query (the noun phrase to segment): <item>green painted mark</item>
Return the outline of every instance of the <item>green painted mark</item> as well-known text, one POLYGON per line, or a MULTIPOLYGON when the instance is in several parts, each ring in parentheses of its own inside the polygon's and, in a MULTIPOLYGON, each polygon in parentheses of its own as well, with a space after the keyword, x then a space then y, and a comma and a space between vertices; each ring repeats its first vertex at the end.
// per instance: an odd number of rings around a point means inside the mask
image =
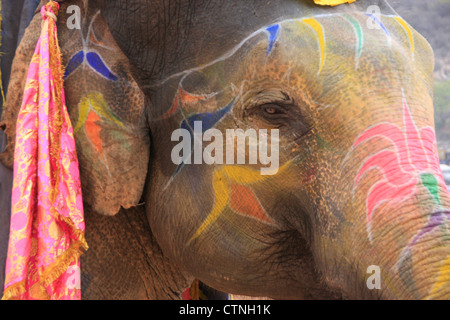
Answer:
POLYGON ((439 193, 439 185, 438 181, 433 174, 427 173, 423 173, 425 174, 421 174, 421 179, 422 183, 427 189, 430 193, 435 199, 440 206, 441 204, 438 193, 439 193))
POLYGON ((357 69, 359 65, 359 61, 362 53, 362 50, 364 42, 364 36, 363 31, 360 24, 357 19, 350 15, 344 13, 343 17, 349 22, 350 22, 353 27, 354 28, 357 40, 356 53, 356 64, 355 69, 357 69))

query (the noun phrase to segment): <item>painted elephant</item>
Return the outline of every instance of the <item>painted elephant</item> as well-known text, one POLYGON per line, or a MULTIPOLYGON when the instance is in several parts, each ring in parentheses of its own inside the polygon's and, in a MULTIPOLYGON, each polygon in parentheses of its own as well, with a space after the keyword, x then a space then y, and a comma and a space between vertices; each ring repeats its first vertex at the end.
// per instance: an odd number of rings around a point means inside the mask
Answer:
MULTIPOLYGON (((432 108, 433 84, 433 53, 428 43, 383 0, 362 0, 334 7, 315 5, 312 0, 232 1, 112 1, 63 1, 58 20, 60 42, 65 60, 65 84, 68 107, 76 137, 86 215, 87 238, 90 248, 82 260, 84 298, 176 298, 195 277, 217 290, 244 295, 310 299, 450 299, 450 240, 449 236, 450 198, 439 168, 432 108), (66 9, 73 4, 80 8, 80 29, 67 27, 73 17, 66 9)), ((18 50, 2 121, 10 143, 0 159, 5 166, 12 167, 15 123, 27 66, 39 33, 40 16, 35 16, 18 50)))

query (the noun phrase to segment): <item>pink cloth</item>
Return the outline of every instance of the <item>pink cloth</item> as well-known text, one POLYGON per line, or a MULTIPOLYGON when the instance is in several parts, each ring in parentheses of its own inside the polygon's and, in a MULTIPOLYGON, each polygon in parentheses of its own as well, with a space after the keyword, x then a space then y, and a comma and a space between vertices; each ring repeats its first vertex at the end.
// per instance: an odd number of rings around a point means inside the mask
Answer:
POLYGON ((46 11, 57 15, 59 4, 52 1, 41 9, 43 21, 41 34, 29 67, 24 93, 23 101, 18 117, 14 161, 14 175, 12 197, 10 236, 6 268, 5 289, 3 299, 80 299, 80 263, 79 259, 82 249, 88 249, 84 237, 84 216, 78 163, 72 127, 65 103, 60 50, 58 44, 55 20, 46 16, 46 11))

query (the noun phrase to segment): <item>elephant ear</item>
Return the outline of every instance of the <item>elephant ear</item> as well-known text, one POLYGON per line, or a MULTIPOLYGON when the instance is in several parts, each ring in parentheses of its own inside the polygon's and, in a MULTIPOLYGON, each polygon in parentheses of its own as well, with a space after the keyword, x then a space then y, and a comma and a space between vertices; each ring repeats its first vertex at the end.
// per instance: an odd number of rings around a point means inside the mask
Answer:
MULTIPOLYGON (((58 35, 65 66, 64 83, 67 106, 74 130, 82 185, 83 199, 94 211, 106 215, 115 215, 121 207, 128 208, 139 203, 144 187, 148 167, 150 143, 145 113, 145 97, 132 75, 130 63, 114 40, 100 11, 81 12, 81 29, 69 28, 70 22, 74 17, 66 13, 68 5, 62 3, 58 23, 58 35)), ((36 43, 38 28, 26 34, 23 41, 36 43)), ((8 136, 12 135, 13 117, 6 119, 8 136)), ((21 103, 16 102, 7 106, 17 110, 21 103)), ((15 90, 17 95, 21 94, 23 86, 15 90)), ((17 63, 23 63, 21 57, 16 57, 17 63)), ((21 52, 21 54, 28 57, 29 52, 21 52)), ((34 24, 41 22, 33 20, 34 24)), ((84 8, 81 2, 79 7, 84 8)), ((25 77, 26 73, 19 75, 25 77)), ((14 142, 10 140, 10 145, 14 142)))
POLYGON ((65 72, 65 82, 67 105, 73 125, 80 167, 83 195, 85 201, 97 212, 107 215, 116 214, 121 207, 128 208, 139 203, 143 191, 148 167, 150 142, 145 112, 145 97, 132 75, 130 63, 113 38, 100 11, 94 10, 84 17, 81 30, 70 30, 66 27, 61 26, 60 43, 66 65, 65 72))

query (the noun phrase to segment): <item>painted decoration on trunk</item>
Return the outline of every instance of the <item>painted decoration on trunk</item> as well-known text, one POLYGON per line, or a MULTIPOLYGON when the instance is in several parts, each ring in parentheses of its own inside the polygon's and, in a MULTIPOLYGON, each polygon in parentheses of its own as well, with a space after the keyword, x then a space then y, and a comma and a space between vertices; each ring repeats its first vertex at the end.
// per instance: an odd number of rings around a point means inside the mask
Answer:
POLYGON ((440 206, 439 191, 439 186, 446 187, 440 170, 434 129, 428 126, 418 129, 412 117, 406 98, 403 96, 402 102, 403 118, 403 127, 387 122, 369 128, 360 135, 352 146, 352 150, 376 137, 387 139, 392 146, 366 158, 359 170, 354 182, 355 190, 365 174, 371 170, 379 170, 383 176, 380 180, 373 184, 368 193, 366 201, 367 225, 367 230, 370 241, 372 241, 371 221, 378 207, 385 202, 400 202, 415 194, 418 184, 422 184, 433 197, 440 206))

